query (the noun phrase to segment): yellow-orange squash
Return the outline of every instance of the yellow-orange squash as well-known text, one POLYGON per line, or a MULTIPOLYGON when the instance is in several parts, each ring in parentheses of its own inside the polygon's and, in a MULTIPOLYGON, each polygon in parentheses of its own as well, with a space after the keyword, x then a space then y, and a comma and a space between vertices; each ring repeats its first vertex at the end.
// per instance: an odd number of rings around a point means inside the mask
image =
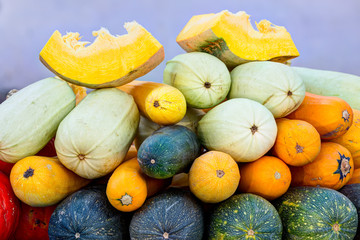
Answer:
POLYGON ((170 187, 179 188, 189 188, 189 174, 187 173, 180 173, 173 176, 172 179, 170 187))
POLYGON ((145 178, 147 187, 147 197, 150 197, 154 195, 169 186, 171 182, 171 178, 165 179, 158 179, 150 177, 146 175, 145 174, 145 178))
POLYGON ((278 131, 276 140, 272 152, 274 156, 278 157, 288 164, 294 166, 302 166, 313 161, 317 156, 320 152, 321 142, 320 136, 316 129, 312 125, 307 122, 300 120, 294 120, 283 118, 281 118, 276 120, 278 131))
POLYGON ((40 156, 29 156, 19 161, 14 165, 10 174, 10 181, 15 194, 21 201, 33 207, 43 207, 53 205, 59 202, 67 196, 88 184, 90 180, 82 178, 63 166, 57 158, 44 157, 40 156))
POLYGON ((147 186, 144 174, 141 171, 141 170, 136 157, 121 164, 115 170, 111 176, 108 182, 106 190, 107 197, 112 206, 121 211, 126 212, 130 212, 135 210, 141 207, 145 201, 147 196, 147 186))
POLYGON ((187 52, 200 51, 209 53, 217 57, 221 60, 230 68, 249 61, 263 60, 269 60, 282 62, 300 55, 290 35, 284 27, 274 25, 267 20, 261 20, 257 25, 258 32, 253 28, 249 20, 249 15, 242 11, 233 14, 226 10, 215 14, 213 13, 193 16, 179 34, 176 40, 179 45, 187 52))
POLYGON ((360 168, 356 169, 355 168, 352 176, 348 182, 345 184, 347 185, 351 184, 360 183, 360 168))
POLYGON ((240 168, 241 179, 238 188, 242 192, 251 193, 256 194, 270 200, 276 199, 285 193, 289 187, 291 182, 291 173, 289 168, 283 161, 276 157, 270 156, 264 156, 253 162, 244 164, 240 168))
POLYGON ((347 148, 350 152, 353 158, 354 163, 354 167, 355 169, 360 168, 360 111, 356 109, 352 109, 353 113, 353 122, 351 126, 348 131, 344 134, 336 138, 331 140, 333 142, 338 143, 347 148))
POLYGON ((123 161, 123 162, 126 161, 130 160, 134 158, 136 158, 137 154, 137 150, 134 144, 132 144, 129 149, 123 161))
POLYGON ((174 124, 182 120, 186 113, 186 102, 185 98, 181 92, 177 89, 169 85, 161 83, 146 81, 135 81, 137 80, 117 88, 133 96, 136 103, 138 107, 140 112, 147 118, 155 123, 162 125, 169 125, 174 124))
POLYGON ((285 117, 287 118, 294 119, 303 120, 309 123, 314 126, 319 133, 322 139, 328 140, 336 138, 346 133, 352 124, 353 120, 353 113, 352 109, 348 103, 342 99, 335 97, 323 96, 314 94, 307 92, 304 99, 302 103, 295 111, 285 117))
POLYGON ((87 94, 86 89, 85 87, 80 86, 73 84, 69 83, 70 88, 71 87, 75 94, 76 98, 76 105, 79 104, 82 99, 86 97, 87 94))
POLYGON ((55 31, 43 48, 40 53, 40 60, 48 69, 66 81, 82 86, 93 88, 116 87, 127 83, 146 74, 163 61, 164 57, 164 50, 162 45, 143 27, 134 21, 133 22, 125 23, 124 27, 129 33, 121 36, 112 36, 107 29, 102 28, 98 31, 94 31, 93 35, 97 37, 91 45, 85 47, 88 42, 79 41, 81 38, 78 33, 70 32, 63 36, 59 31, 55 31))
POLYGON ((228 154, 217 151, 211 151, 202 155, 195 160, 192 165, 189 172, 189 186, 192 193, 203 202, 210 203, 217 203, 226 199, 233 195, 235 192, 239 183, 240 175, 238 166, 235 160, 228 154))
POLYGON ((291 172, 292 176, 292 186, 317 186, 331 188, 337 190, 344 186, 351 178, 353 174, 354 169, 354 165, 352 157, 349 151, 344 147, 339 144, 330 142, 323 142, 321 145, 321 149, 320 153, 314 161, 304 166, 300 167, 290 167, 291 172))

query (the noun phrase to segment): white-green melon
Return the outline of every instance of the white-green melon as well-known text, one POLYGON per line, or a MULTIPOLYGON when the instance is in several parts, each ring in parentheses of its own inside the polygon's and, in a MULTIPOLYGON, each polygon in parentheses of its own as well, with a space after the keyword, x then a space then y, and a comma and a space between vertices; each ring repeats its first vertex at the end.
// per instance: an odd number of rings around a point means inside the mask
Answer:
POLYGON ((163 75, 163 83, 173 86, 182 92, 189 106, 196 108, 209 108, 216 105, 225 99, 230 89, 231 81, 230 73, 226 66, 222 61, 210 54, 201 52, 192 52, 178 55, 166 63, 163 75))
POLYGON ((65 117, 75 106, 75 95, 72 89, 65 81, 51 77, 36 82, 29 85, 15 93, 0 105, 0 160, 11 163, 15 163, 19 160, 28 156, 34 155, 44 147, 55 134, 60 123, 65 117))
POLYGON ((277 127, 274 116, 266 107, 253 100, 242 98, 236 98, 225 101, 206 113, 204 117, 199 121, 197 131, 201 143, 209 150, 214 150, 224 152, 229 154, 238 162, 251 162, 256 160, 265 154, 274 144, 277 133, 277 127))
POLYGON ((231 71, 232 84, 229 94, 229 98, 246 98, 254 100, 266 106, 273 114, 275 118, 284 117, 298 108, 302 102, 305 96, 305 86, 303 81, 297 73, 290 67, 284 64, 267 61, 261 62, 252 62, 243 64, 238 66, 231 71))
POLYGON ((62 164, 80 176, 89 179, 97 178, 106 175, 115 169, 123 160, 135 136, 139 122, 139 111, 132 96, 116 88, 105 88, 91 91, 61 123, 56 134, 55 146, 58 157, 62 164))

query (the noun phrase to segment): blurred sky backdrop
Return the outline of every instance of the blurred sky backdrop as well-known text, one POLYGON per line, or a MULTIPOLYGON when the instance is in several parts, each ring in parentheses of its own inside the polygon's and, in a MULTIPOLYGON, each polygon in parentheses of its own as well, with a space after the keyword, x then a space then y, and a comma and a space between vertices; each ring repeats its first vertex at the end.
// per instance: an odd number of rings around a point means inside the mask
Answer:
POLYGON ((92 31, 105 26, 113 35, 126 33, 123 24, 129 21, 135 20, 142 25, 165 47, 165 60, 154 70, 138 80, 162 82, 162 74, 166 61, 185 51, 175 42, 178 34, 193 15, 213 13, 226 9, 234 13, 238 11, 246 11, 250 16, 251 21, 254 27, 254 22, 265 18, 277 25, 286 27, 299 51, 301 56, 292 61, 292 65, 345 72, 360 75, 360 66, 359 62, 360 50, 360 0, 354 0, 339 1, 333 0, 227 0, 181 0, 177 1, 163 0, 152 1, 148 0, 33 0, 0 0, 0 88, 3 93, 13 88, 21 88, 36 81, 53 75, 39 60, 38 54, 56 28, 64 35, 67 31, 78 32, 83 36, 82 40, 93 42, 92 31))

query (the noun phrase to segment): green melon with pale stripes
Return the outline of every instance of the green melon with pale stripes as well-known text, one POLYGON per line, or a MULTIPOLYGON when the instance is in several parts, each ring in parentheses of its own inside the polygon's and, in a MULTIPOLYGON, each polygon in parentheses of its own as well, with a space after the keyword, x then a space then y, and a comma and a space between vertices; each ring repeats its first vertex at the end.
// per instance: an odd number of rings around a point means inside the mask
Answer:
POLYGON ((358 224, 358 215, 355 207, 349 199, 339 192, 328 188, 312 187, 299 187, 295 188, 291 188, 280 198, 276 201, 275 205, 280 215, 283 225, 283 239, 308 239, 321 240, 354 239, 358 224))
POLYGON ((211 216, 209 226, 208 239, 213 240, 240 240, 245 239, 268 240, 280 240, 282 235, 282 225, 280 217, 274 206, 264 198, 253 194, 243 193, 245 194, 238 194, 219 204, 215 209, 211 216))

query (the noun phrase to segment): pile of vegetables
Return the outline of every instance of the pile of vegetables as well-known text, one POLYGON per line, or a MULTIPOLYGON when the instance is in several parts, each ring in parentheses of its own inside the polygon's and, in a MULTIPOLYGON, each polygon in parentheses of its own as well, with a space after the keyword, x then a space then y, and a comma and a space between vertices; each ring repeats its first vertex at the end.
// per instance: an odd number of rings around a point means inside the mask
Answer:
POLYGON ((40 53, 40 61, 57 76, 35 82, 12 94, 0 106, 0 211, 0 239, 190 239, 358 239, 358 216, 360 208, 360 98, 356 95, 360 85, 360 77, 349 74, 288 66, 288 60, 297 57, 299 53, 286 29, 262 20, 257 25, 258 31, 253 29, 245 12, 232 13, 224 11, 219 13, 193 16, 177 37, 177 42, 187 52, 169 59, 164 70, 162 83, 136 80, 158 66, 164 59, 164 48, 145 28, 135 22, 125 24, 128 34, 114 37, 105 28, 93 33, 97 37, 94 43, 80 42, 79 33, 69 33, 63 36, 56 30, 40 53))

